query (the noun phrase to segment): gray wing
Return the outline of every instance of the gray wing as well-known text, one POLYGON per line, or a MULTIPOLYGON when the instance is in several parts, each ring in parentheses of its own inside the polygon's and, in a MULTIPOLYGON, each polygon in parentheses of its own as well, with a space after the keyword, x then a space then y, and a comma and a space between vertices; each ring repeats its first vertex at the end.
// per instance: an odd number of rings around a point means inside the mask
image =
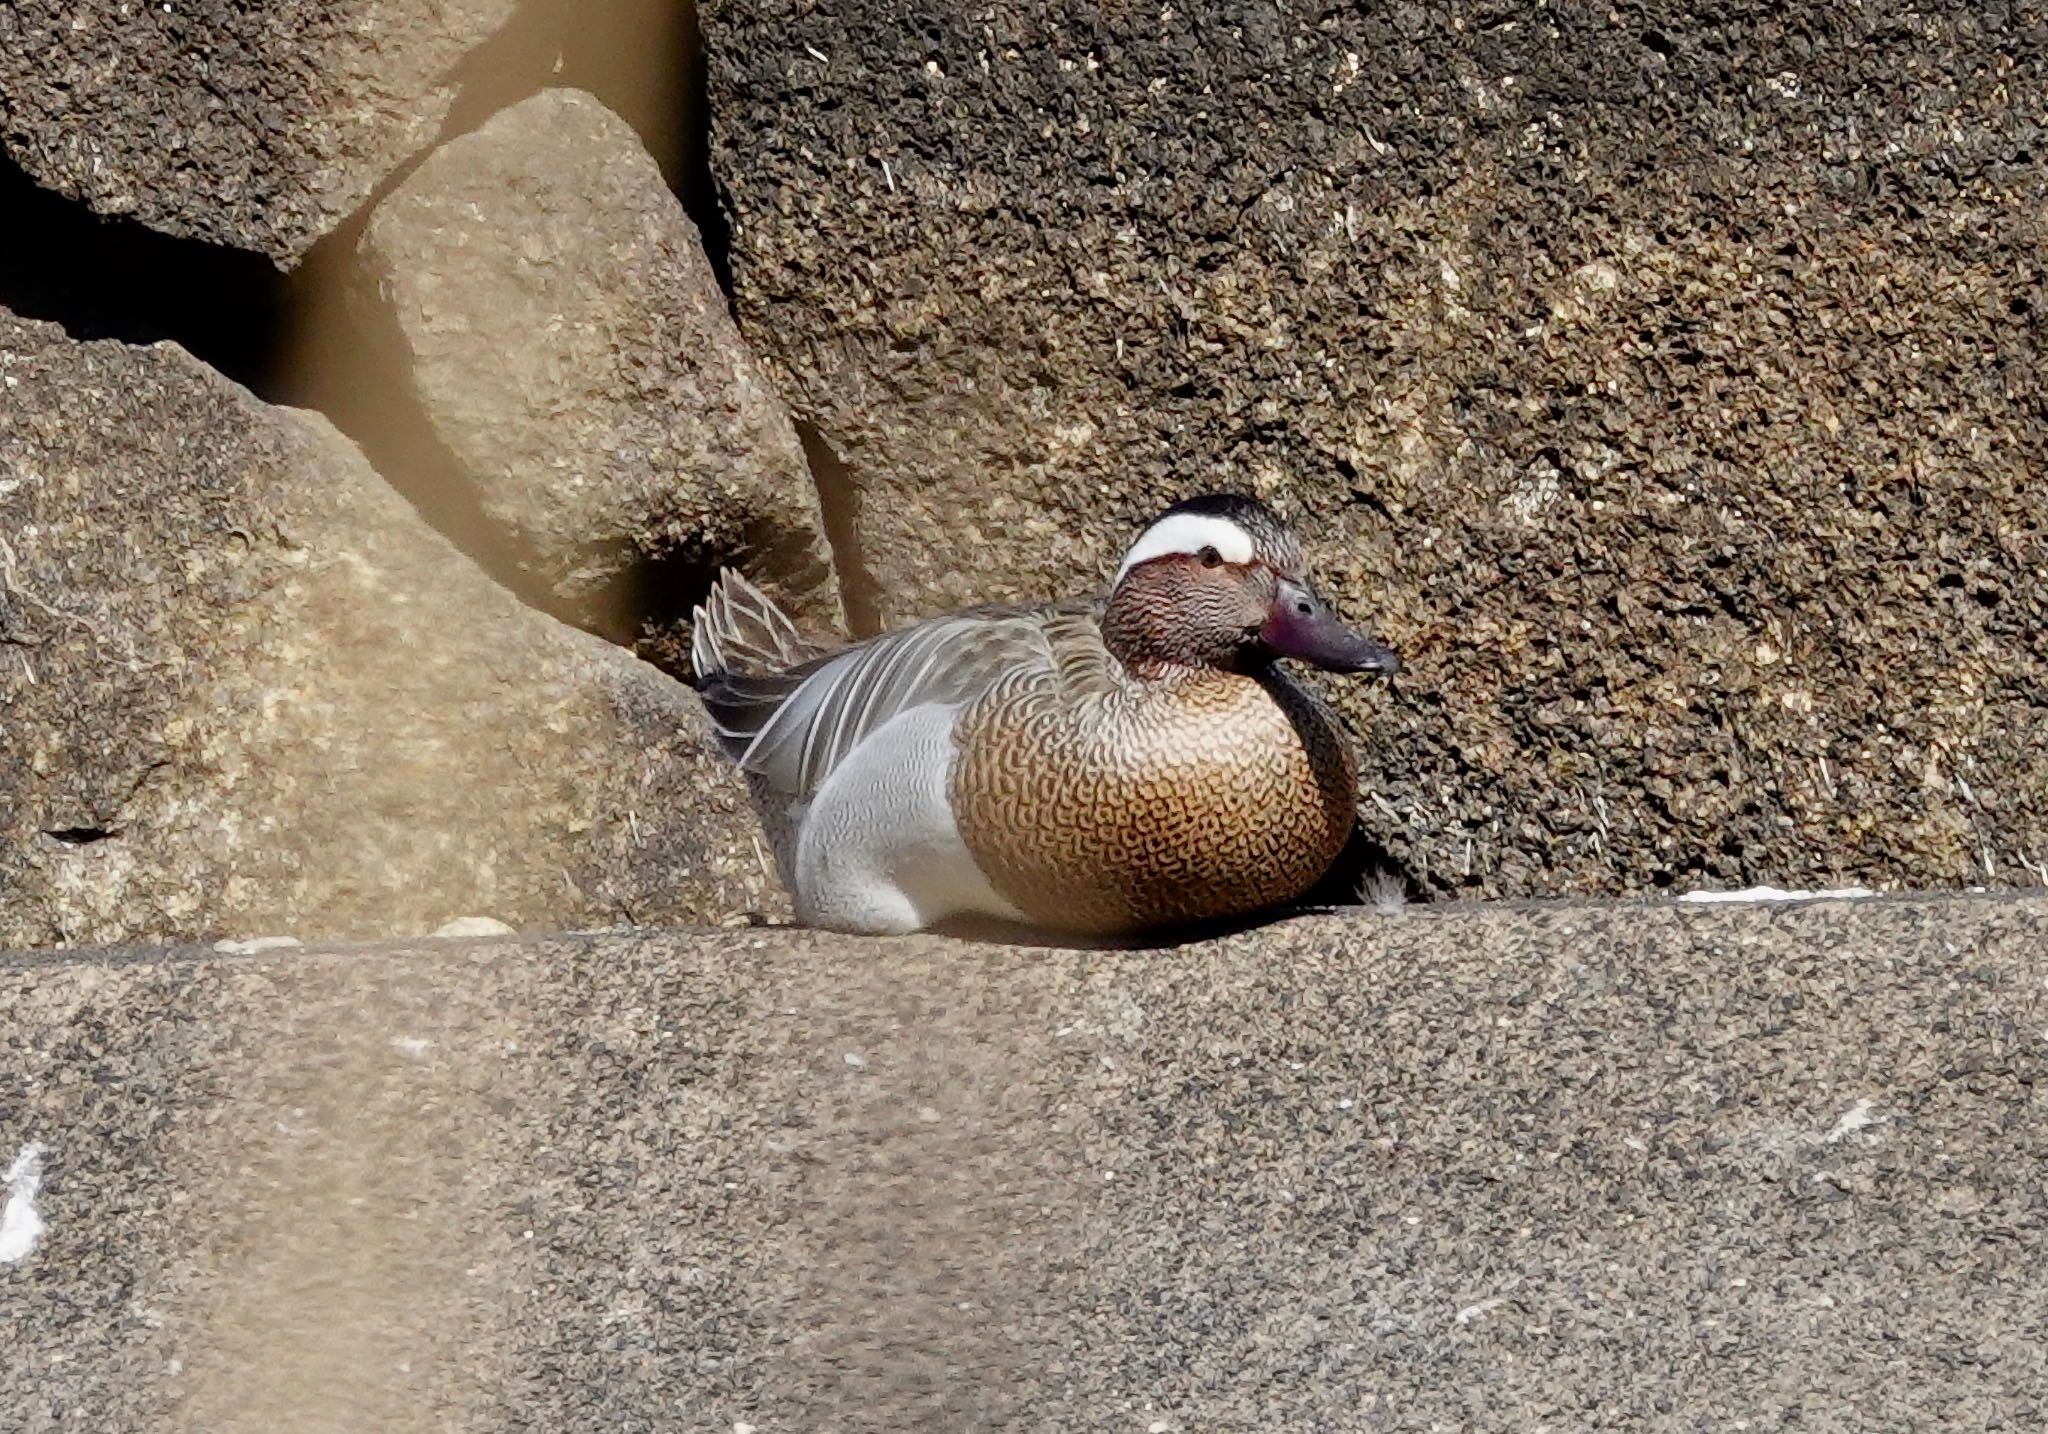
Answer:
POLYGON ((898 714, 930 704, 964 705, 1005 675, 1053 662, 1045 624, 1059 609, 984 609, 933 619, 862 642, 773 677, 731 678, 723 685, 731 690, 705 692, 723 736, 743 767, 794 798, 807 799, 853 749, 898 714))

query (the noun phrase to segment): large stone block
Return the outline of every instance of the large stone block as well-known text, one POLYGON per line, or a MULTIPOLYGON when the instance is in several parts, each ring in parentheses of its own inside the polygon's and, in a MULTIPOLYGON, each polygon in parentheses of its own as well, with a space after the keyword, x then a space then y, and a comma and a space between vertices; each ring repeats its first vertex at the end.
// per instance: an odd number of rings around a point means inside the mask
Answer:
POLYGON ((1431 885, 1489 894, 1618 891, 1731 880, 2032 883, 2048 879, 2048 362, 2039 104, 2048 76, 2039 11, 2023 7, 1708 9, 1649 20, 1605 3, 1108 7, 1037 2, 989 12, 867 3, 721 0, 705 6, 716 167, 733 212, 733 265, 743 326, 850 469, 864 554, 884 617, 1091 587, 1142 516, 1190 490, 1240 485, 1290 506, 1343 604, 1394 639, 1411 669, 1392 697, 1343 689, 1363 739, 1376 833, 1431 885))
MULTIPOLYGON (((707 578, 722 563, 745 565, 820 633, 840 627, 838 592, 810 470, 787 412, 738 335, 698 234, 633 131, 587 94, 551 90, 520 103, 438 150, 376 208, 359 247, 361 301, 398 338, 420 408, 528 580, 579 619, 616 622, 645 570, 707 578)), ((687 648, 687 626, 678 612, 670 630, 649 635, 669 653, 687 648)), ((682 605, 673 598, 649 603, 663 612, 682 605)))
POLYGON ((56 328, 0 316, 0 869, 0 943, 22 946, 275 933, 360 936, 429 930, 462 914, 561 928, 641 920, 716 922, 774 903, 744 792, 714 749, 694 694, 626 653, 522 606, 434 534, 322 419, 266 406, 169 345, 76 344, 56 328))
POLYGON ((2048 904, 2038 899, 1903 899, 1795 908, 1480 909, 1296 922, 1168 952, 1113 955, 767 931, 344 948, 244 957, 153 950, 0 959, 0 1171, 41 1146, 34 1247, 0 1267, 0 1400, 15 1431, 436 1431, 1356 1430, 2039 1428, 2048 1406, 2042 1016, 2048 904))
POLYGON ((22 0, 0 9, 0 147, 36 180, 105 214, 131 216, 161 231, 266 254, 287 267, 360 206, 400 163, 432 141, 465 82, 463 62, 506 29, 518 0, 278 0, 254 6, 223 0, 147 4, 118 0, 22 0))

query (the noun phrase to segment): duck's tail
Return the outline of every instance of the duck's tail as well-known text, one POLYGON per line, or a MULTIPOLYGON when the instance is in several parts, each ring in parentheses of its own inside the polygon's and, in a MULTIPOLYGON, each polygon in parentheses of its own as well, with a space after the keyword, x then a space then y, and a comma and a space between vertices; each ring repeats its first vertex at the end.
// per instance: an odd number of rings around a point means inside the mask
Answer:
POLYGON ((694 613, 690 658, 701 697, 728 754, 737 761, 791 691, 802 682, 801 668, 824 650, 804 638, 775 603, 734 569, 725 569, 694 613))
POLYGON ((801 636, 794 624, 767 595, 732 568, 722 570, 708 595, 693 613, 691 656, 693 670, 700 683, 721 675, 742 676, 776 674, 797 666, 817 655, 819 649, 801 636))

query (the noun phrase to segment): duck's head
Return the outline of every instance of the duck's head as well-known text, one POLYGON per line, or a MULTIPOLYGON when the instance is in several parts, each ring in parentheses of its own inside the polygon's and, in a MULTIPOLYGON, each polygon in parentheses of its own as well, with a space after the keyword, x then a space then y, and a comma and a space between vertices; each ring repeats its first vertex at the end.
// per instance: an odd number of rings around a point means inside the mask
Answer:
POLYGON ((1121 659, 1134 665, 1201 666, 1243 671, 1289 656, 1332 671, 1397 673, 1400 665, 1394 652, 1342 623, 1313 587, 1297 537, 1277 515, 1258 499, 1232 494, 1209 494, 1178 502, 1151 522, 1128 549, 1115 578, 1103 620, 1106 641, 1121 659))

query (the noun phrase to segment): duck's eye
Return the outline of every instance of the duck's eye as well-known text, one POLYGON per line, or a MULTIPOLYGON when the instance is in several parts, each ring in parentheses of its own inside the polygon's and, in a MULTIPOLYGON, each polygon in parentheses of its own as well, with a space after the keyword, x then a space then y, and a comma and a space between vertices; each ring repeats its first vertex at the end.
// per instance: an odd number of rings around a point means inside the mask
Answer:
POLYGON ((1213 546, 1204 546, 1199 553, 1200 560, 1205 567, 1212 568, 1219 566, 1223 561, 1217 548, 1213 546))

